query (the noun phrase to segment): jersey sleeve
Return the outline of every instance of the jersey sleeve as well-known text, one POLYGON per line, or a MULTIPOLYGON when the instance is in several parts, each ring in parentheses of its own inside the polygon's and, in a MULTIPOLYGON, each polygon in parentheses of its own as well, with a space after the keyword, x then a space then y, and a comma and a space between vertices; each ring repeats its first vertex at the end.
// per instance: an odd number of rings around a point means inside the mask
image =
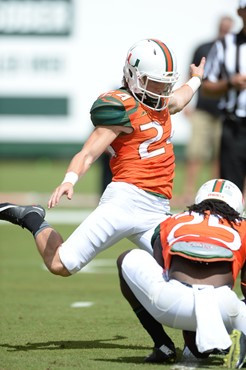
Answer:
POLYGON ((94 126, 110 126, 114 125, 127 126, 131 127, 131 123, 125 104, 121 100, 116 98, 111 95, 103 95, 96 100, 93 105, 90 111, 91 119, 94 126))

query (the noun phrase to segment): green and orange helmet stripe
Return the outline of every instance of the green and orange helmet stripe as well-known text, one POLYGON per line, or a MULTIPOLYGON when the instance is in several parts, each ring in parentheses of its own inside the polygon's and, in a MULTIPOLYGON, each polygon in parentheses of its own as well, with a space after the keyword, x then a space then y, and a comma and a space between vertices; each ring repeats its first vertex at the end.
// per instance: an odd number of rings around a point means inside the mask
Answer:
POLYGON ((222 179, 212 179, 203 184, 198 191, 195 200, 195 204, 198 204, 207 199, 215 199, 223 201, 226 203, 240 214, 244 213, 243 212, 244 206, 244 201, 243 196, 241 190, 237 186, 237 185, 232 182, 228 180, 222 179))
POLYGON ((168 72, 172 72, 174 68, 174 63, 171 51, 170 50, 162 41, 155 39, 150 39, 153 41, 160 47, 164 55, 166 62, 167 69, 165 70, 168 72))
POLYGON ((225 180, 219 179, 217 180, 216 180, 213 186, 212 191, 213 192, 223 193, 222 192, 225 184, 225 180))

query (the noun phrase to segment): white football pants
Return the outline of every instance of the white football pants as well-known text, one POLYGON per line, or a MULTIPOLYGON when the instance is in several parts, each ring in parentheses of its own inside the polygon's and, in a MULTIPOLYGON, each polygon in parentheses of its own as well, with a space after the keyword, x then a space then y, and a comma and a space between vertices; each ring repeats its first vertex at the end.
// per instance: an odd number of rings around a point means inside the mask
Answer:
MULTIPOLYGON (((168 282, 164 280, 162 268, 151 255, 143 250, 134 249, 125 256, 122 265, 122 271, 124 279, 136 297, 150 314, 160 323, 170 327, 183 330, 196 331, 197 327, 194 299, 194 289, 185 285, 178 281, 173 279, 168 282)), ((229 334, 233 329, 237 329, 246 334, 246 306, 229 287, 224 286, 214 289, 215 300, 217 300, 222 319, 229 334)), ((210 302, 207 302, 203 310, 208 310, 210 302)))
POLYGON ((98 253, 113 245, 123 238, 127 238, 139 247, 147 251, 152 254, 151 239, 156 226, 168 217, 167 213, 170 212, 169 200, 167 199, 155 196, 144 191, 131 184, 120 182, 113 182, 108 185, 101 198, 98 207, 87 217, 61 246, 59 249, 59 255, 62 262, 71 274, 78 271, 94 258, 98 253))

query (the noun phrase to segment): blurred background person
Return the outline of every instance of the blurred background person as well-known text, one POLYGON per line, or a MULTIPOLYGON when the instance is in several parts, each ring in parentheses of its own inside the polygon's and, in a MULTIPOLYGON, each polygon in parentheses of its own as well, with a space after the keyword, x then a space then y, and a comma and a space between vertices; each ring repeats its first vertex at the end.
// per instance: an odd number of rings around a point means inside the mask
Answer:
POLYGON ((222 133, 221 140, 219 161, 220 173, 220 177, 227 179, 235 183, 243 193, 245 190, 246 162, 246 0, 239 0, 237 13, 241 18, 243 22, 243 26, 238 33, 228 34, 221 40, 218 40, 211 49, 207 58, 205 78, 202 87, 202 92, 211 97, 220 98, 220 108, 223 115, 222 133))
MULTIPOLYGON (((203 96, 199 89, 195 106, 190 106, 185 109, 185 113, 191 125, 191 135, 186 147, 185 182, 183 191, 180 197, 175 200, 176 206, 182 206, 193 199, 197 189, 199 178, 201 182, 201 172, 206 164, 210 164, 209 169, 211 173, 209 173, 209 178, 216 178, 218 175, 218 158, 219 146, 221 135, 221 121, 220 117, 221 113, 218 106, 219 100, 203 96)), ((224 16, 220 18, 218 26, 218 34, 215 40, 203 43, 196 48, 192 58, 191 63, 197 64, 197 63, 204 55, 206 58, 215 41, 222 39, 225 35, 231 31, 234 23, 232 18, 228 16, 224 16)))

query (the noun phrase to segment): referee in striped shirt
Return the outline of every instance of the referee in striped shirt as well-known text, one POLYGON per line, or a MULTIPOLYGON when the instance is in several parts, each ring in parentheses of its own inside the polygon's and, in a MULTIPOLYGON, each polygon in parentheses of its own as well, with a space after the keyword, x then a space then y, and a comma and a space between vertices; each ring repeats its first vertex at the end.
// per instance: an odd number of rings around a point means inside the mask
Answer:
POLYGON ((211 50, 207 58, 205 69, 204 80, 202 86, 202 93, 207 96, 220 98, 219 108, 221 109, 223 121, 220 154, 220 177, 234 182, 240 189, 243 193, 244 189, 246 176, 246 0, 239 0, 238 15, 242 18, 243 24, 242 30, 236 34, 228 34, 221 40, 216 41, 211 50))

